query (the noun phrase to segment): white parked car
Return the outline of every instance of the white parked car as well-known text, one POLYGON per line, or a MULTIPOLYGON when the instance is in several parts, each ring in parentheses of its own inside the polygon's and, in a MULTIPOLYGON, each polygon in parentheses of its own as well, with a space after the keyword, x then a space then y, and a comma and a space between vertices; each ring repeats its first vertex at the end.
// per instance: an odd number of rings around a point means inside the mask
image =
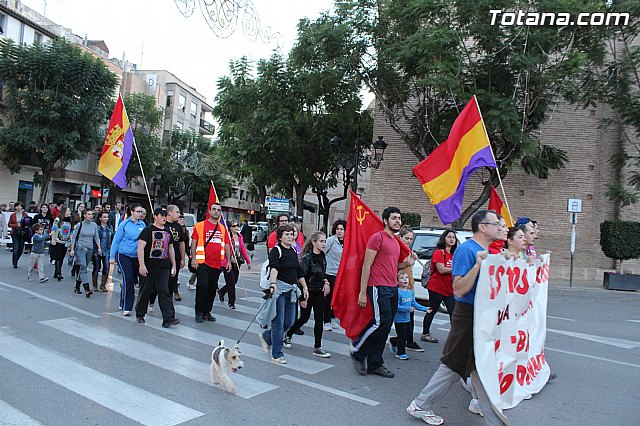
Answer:
MULTIPOLYGON (((421 301, 424 305, 429 299, 428 290, 421 285, 421 277, 423 270, 422 264, 430 260, 437 243, 441 235, 446 230, 441 228, 421 228, 419 229, 414 229, 414 240, 411 249, 417 254, 420 261, 416 261, 413 267, 414 291, 416 300, 421 301)), ((472 237, 472 233, 468 231, 455 231, 460 245, 467 239, 472 237)))
MULTIPOLYGON (((185 227, 187 228, 189 240, 190 245, 193 228, 196 222, 196 218, 194 214, 188 213, 183 213, 184 217, 185 227)), ((186 246, 189 247, 189 245, 186 246)))
POLYGON ((258 225, 250 225, 252 229, 252 242, 255 243, 266 241, 268 235, 266 226, 258 225))

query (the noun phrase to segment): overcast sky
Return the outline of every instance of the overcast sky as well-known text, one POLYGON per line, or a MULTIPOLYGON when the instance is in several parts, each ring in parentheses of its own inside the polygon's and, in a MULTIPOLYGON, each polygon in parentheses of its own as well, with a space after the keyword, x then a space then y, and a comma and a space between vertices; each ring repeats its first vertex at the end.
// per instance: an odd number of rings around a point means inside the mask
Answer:
MULTIPOLYGON (((205 0, 193 0, 196 6, 193 14, 187 19, 181 14, 175 0, 21 0, 24 4, 58 24, 72 29, 75 34, 95 40, 104 40, 109 48, 111 57, 122 59, 123 53, 129 61, 138 64, 138 69, 166 69, 206 96, 208 103, 213 104, 217 79, 228 73, 228 60, 246 55, 253 60, 269 57, 277 46, 275 42, 265 43, 260 40, 252 41, 244 34, 241 22, 245 12, 240 11, 239 21, 234 33, 229 38, 219 38, 212 32, 202 14, 200 6, 205 0)), ((270 27, 282 35, 282 53, 286 54, 295 42, 297 23, 303 16, 314 20, 323 11, 332 10, 333 0, 247 0, 255 5, 262 28, 270 27)), ((217 0, 206 0, 208 4, 217 0)))

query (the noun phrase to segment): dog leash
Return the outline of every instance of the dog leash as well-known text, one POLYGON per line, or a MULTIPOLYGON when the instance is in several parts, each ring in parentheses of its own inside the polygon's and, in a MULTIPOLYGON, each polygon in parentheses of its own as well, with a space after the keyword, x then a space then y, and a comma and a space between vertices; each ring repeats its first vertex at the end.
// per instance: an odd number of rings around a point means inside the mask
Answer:
MULTIPOLYGON (((262 311, 266 305, 266 303, 263 303, 249 324, 240 337, 237 341, 235 346, 238 346, 240 342, 247 332, 251 326, 255 321, 257 317, 262 311)), ((262 290, 265 292, 265 296, 263 296, 263 297, 265 301, 272 297, 273 293, 268 290, 262 290)))

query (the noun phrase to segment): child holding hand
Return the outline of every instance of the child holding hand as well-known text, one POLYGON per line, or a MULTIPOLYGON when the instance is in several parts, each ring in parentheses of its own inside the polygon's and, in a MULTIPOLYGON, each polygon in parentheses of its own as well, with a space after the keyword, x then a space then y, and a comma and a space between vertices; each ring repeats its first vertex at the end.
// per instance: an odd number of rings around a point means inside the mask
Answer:
POLYGON ((396 357, 402 360, 407 360, 410 358, 406 354, 406 346, 408 337, 410 322, 410 314, 416 310, 426 312, 427 308, 419 304, 415 299, 414 292, 409 289, 409 277, 406 272, 400 271, 397 276, 398 288, 398 308, 394 320, 397 337, 394 342, 397 349, 396 357))

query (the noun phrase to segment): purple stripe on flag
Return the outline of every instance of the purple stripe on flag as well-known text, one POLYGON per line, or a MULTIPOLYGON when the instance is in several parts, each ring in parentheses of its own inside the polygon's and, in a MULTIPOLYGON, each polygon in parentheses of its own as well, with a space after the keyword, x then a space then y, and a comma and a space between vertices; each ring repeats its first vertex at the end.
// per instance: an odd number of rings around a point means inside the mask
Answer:
POLYGON ((465 188, 467 181, 476 170, 482 167, 488 167, 497 168, 496 164, 491 153, 491 148, 487 146, 473 155, 470 160, 468 165, 464 168, 458 187, 453 195, 434 206, 444 224, 450 224, 459 218, 461 214, 465 188))
POLYGON ((112 179, 113 182, 121 188, 126 188, 127 185, 126 180, 126 171, 130 160, 132 155, 133 147, 133 134, 130 126, 125 133, 123 143, 123 150, 122 167, 118 172, 112 179))

